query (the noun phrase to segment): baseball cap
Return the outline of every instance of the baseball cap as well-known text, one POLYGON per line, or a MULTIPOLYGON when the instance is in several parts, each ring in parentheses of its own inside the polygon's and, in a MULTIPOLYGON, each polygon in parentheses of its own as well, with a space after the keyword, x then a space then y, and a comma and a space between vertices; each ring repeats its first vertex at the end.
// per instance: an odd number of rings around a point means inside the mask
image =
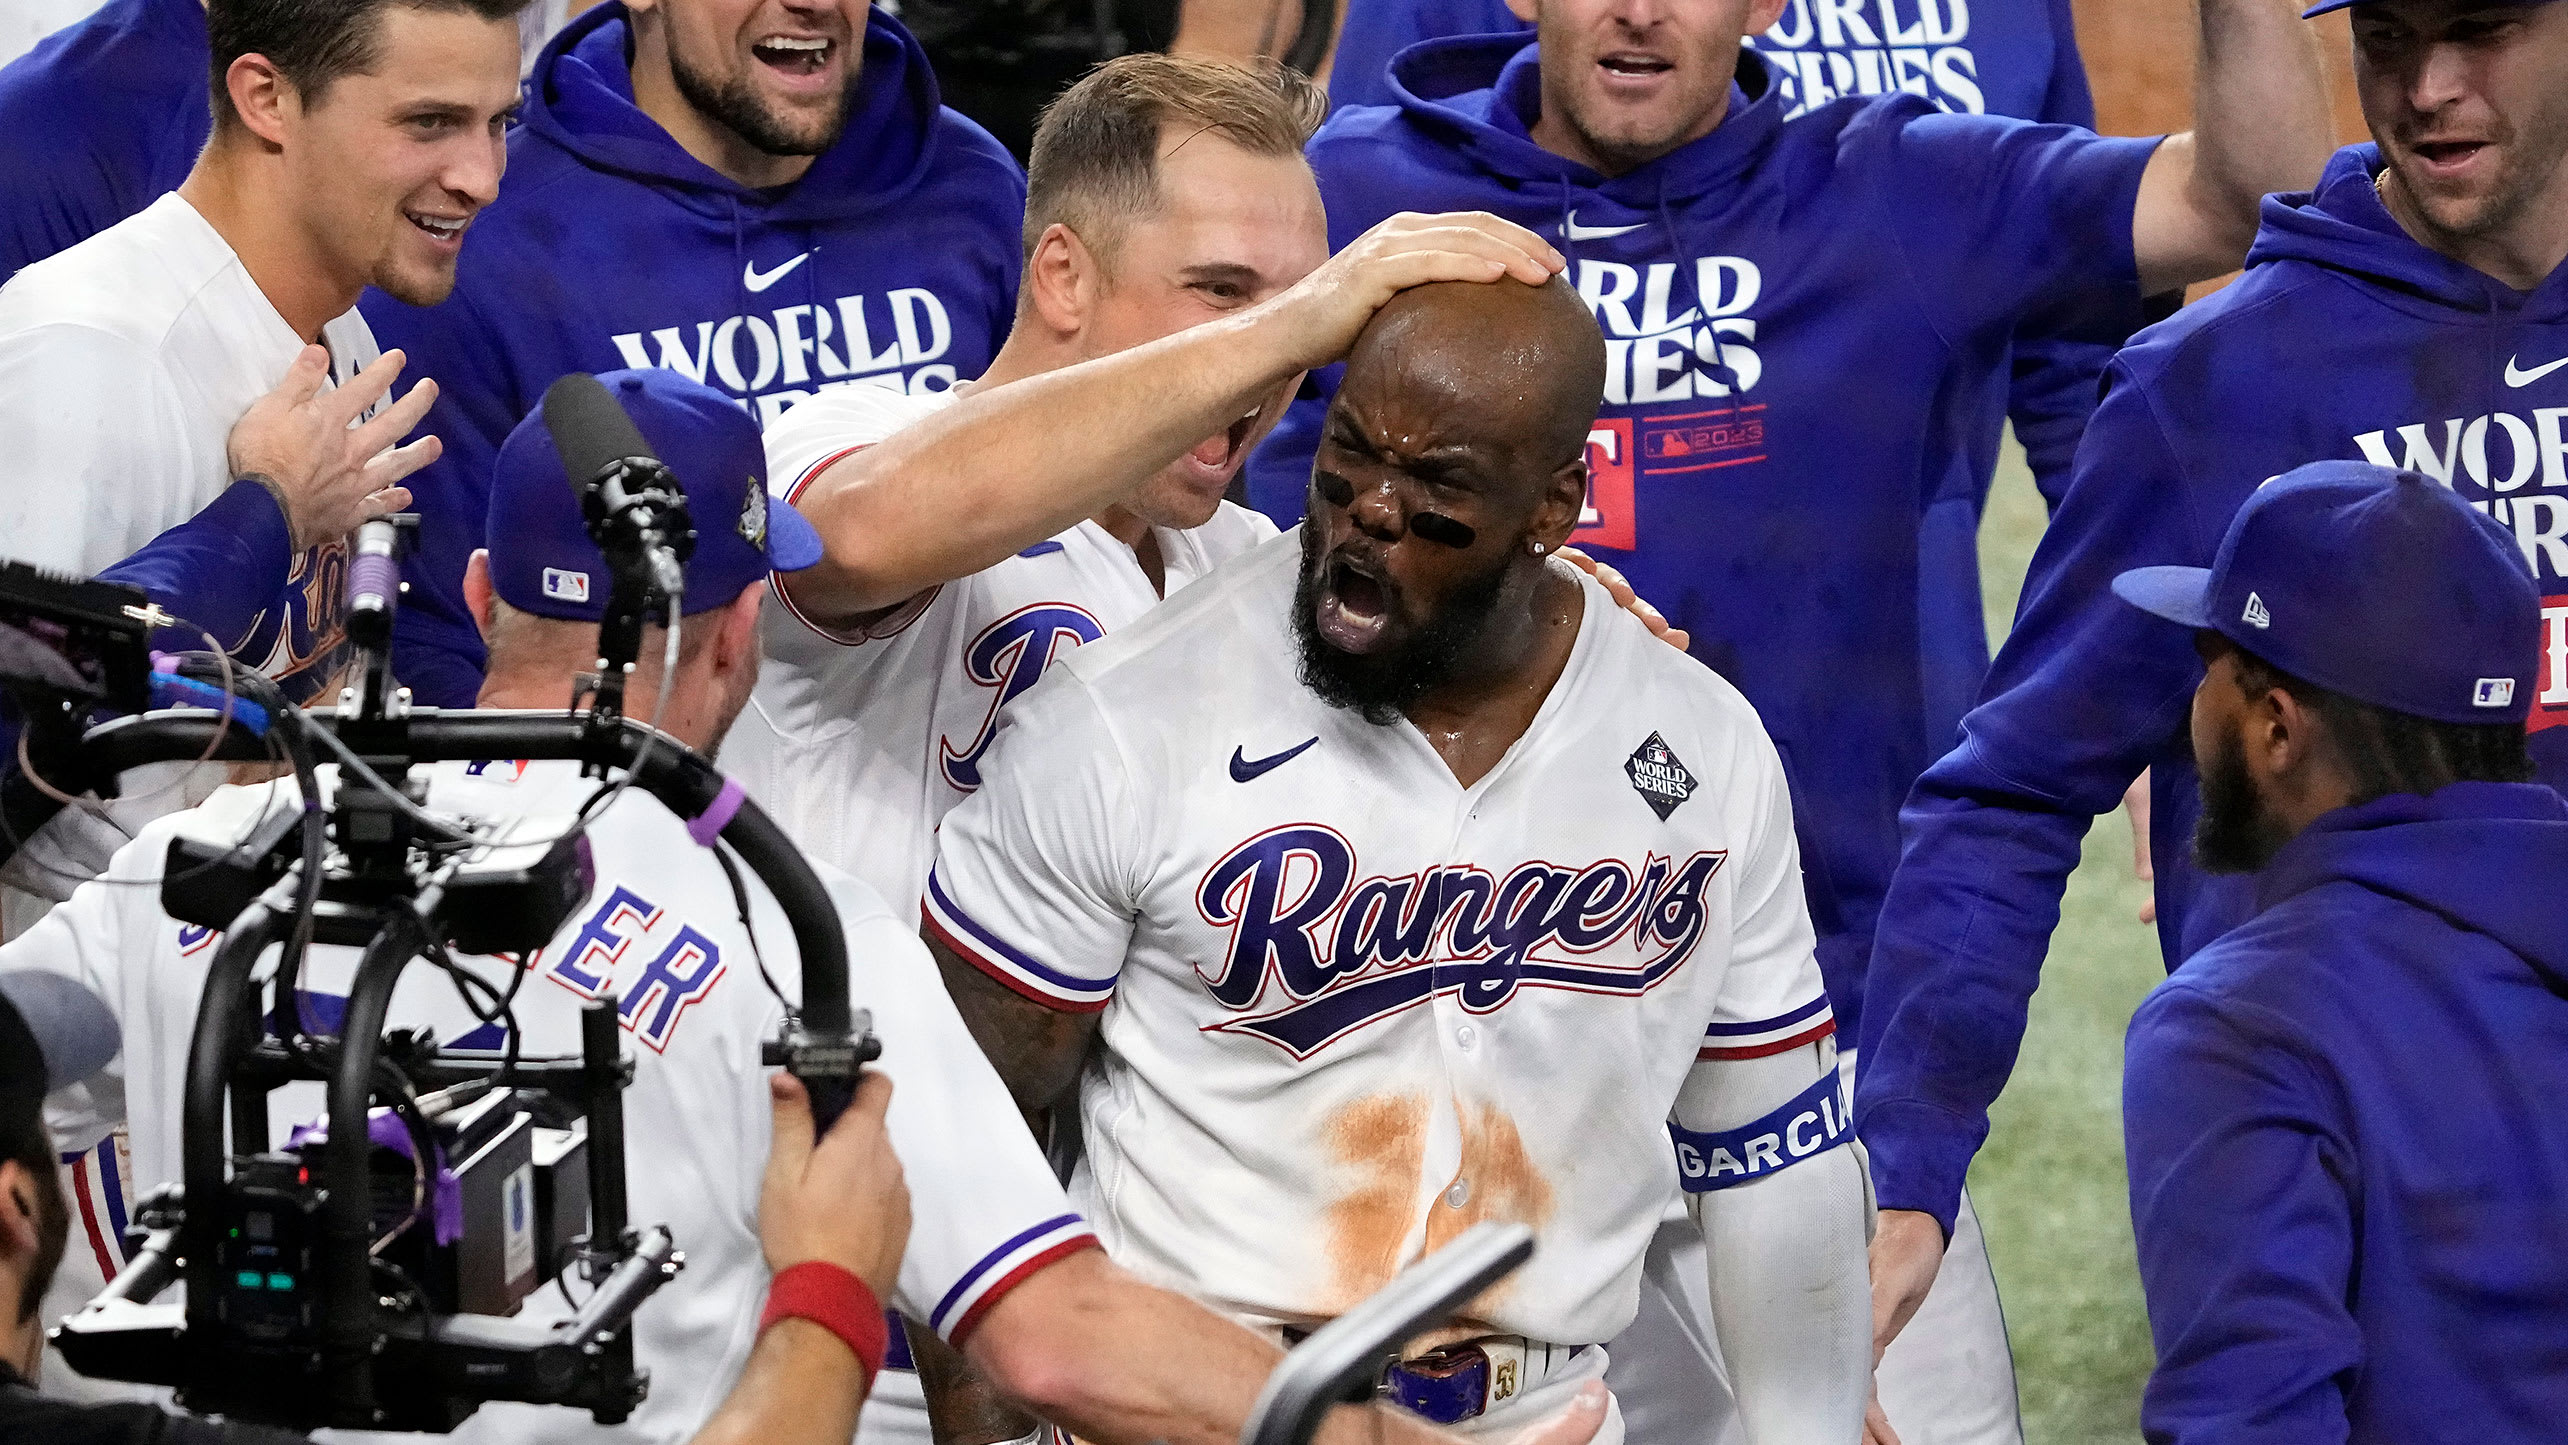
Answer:
POLYGON ((2260 488, 2235 516, 2209 569, 2162 565, 2123 572, 2112 584, 2117 595, 2141 609, 2191 628, 2214 630, 2263 661, 2310 683, 2395 712, 2449 724, 2520 722, 2527 717, 2538 659, 2539 601, 2530 570, 2511 532, 2444 487, 2417 474, 2350 460, 2304 465, 2260 488))
MULTIPOLYGON (((815 529, 788 504, 767 495, 762 437, 746 413, 718 391, 665 368, 605 372, 596 378, 621 407, 683 489, 697 542, 684 565, 684 612, 691 615, 729 604, 769 571, 798 571, 819 561, 823 546, 815 529)), ((507 437, 496 458, 486 532, 492 586, 501 599, 521 611, 556 619, 598 621, 604 614, 613 582, 603 553, 587 534, 579 495, 567 476, 540 403, 507 437)))
MULTIPOLYGON (((2350 8, 2367 0, 2322 0, 2302 12, 2302 18, 2311 19, 2338 10, 2350 8)), ((2550 0, 2489 0, 2489 4, 2529 6, 2550 3, 2550 0)))
POLYGON ((113 1060, 121 1046, 121 1032, 113 1014, 99 997, 72 977, 39 970, 0 972, 0 1098, 18 1104, 93 1075, 113 1060))

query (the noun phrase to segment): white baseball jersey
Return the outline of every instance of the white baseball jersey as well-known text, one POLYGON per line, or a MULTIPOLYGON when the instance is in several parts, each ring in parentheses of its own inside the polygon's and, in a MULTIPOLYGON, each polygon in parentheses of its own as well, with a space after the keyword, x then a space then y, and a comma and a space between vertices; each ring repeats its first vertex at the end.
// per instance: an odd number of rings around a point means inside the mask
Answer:
MULTIPOLYGON (((0 447, 6 450, 12 481, 0 489, 0 556, 84 577, 108 567, 203 509, 233 483, 226 443, 240 415, 281 380, 304 345, 214 228, 175 191, 130 218, 20 272, 0 289, 0 447)), ((0 907, 7 934, 25 930, 52 900, 101 866, 117 834, 200 800, 221 779, 220 771, 171 765, 135 773, 107 810, 114 829, 75 812, 52 819, 11 866, 0 907)), ((296 558, 287 589, 242 638, 218 639, 297 698, 316 690, 343 657, 346 545, 334 540, 296 558)), ((377 359, 377 343, 353 308, 323 327, 335 384, 377 359)))
MULTIPOLYGON (((830 633, 804 620, 784 597, 763 618, 765 658, 756 694, 724 743, 722 764, 806 849, 854 874, 897 903, 916 899, 923 889, 939 819, 980 784, 981 765, 1009 707, 1060 656, 1140 617, 1161 600, 1129 547, 1089 520, 976 574, 933 589, 855 634, 830 633)), ((789 502, 832 463, 951 403, 952 393, 909 394, 851 386, 822 393, 786 412, 766 434, 770 486, 789 502)), ((1225 503, 1205 526, 1185 531, 1156 529, 1169 594, 1276 533, 1263 515, 1225 503)))
MULTIPOLYGON (((767 1287, 754 1216, 771 1133, 760 1047, 782 1015, 766 989, 721 867, 656 800, 635 792, 590 822, 598 883, 576 918, 537 958, 514 1003, 526 1054, 576 1055, 579 1005, 602 992, 617 995, 635 1080, 624 1095, 630 1216, 636 1225, 667 1224, 689 1263, 636 1317, 637 1360, 652 1371, 650 1395, 625 1427, 605 1431, 579 1410, 517 1405, 485 1405, 456 1437, 517 1441, 685 1441, 721 1401, 747 1359, 767 1287)), ((960 1020, 912 927, 861 884, 825 867, 846 932, 854 1003, 870 1010, 896 1090, 887 1123, 913 1196, 913 1225, 892 1303, 952 1340, 966 1335, 1000 1295, 1047 1262, 1094 1243, 960 1020)), ((159 821, 26 937, 0 949, 0 968, 45 968, 77 977, 112 1004, 125 1032, 118 1073, 127 1103, 136 1191, 179 1176, 184 1069, 203 977, 221 935, 167 918, 155 887, 171 835, 231 840, 244 834, 291 783, 223 791, 202 808, 159 821)), ((514 822, 519 836, 550 837, 597 785, 570 763, 500 763, 437 766, 428 805, 439 811, 514 822)), ((402 977, 390 1015, 396 1024, 433 1026, 451 1048, 500 1048, 504 1030, 475 1020, 449 981, 423 962, 402 977)), ((355 951, 316 948, 304 974, 306 1017, 326 1026, 343 1005, 355 951)), ((790 991, 800 979, 787 922, 771 896, 743 871, 770 972, 790 991)), ((320 1111, 321 1086, 306 1083, 272 1097, 277 1134, 320 1111)), ((545 1323, 568 1313, 561 1291, 548 1287, 528 1299, 519 1317, 545 1323)), ((463 962, 504 987, 509 965, 488 959, 463 962)))
MULTIPOLYGON (((1248 1317, 1303 1322, 1336 1314, 1473 1222, 1505 1218, 1538 1231, 1534 1259, 1469 1311, 1498 1331, 1571 1346, 1607 1341, 1633 1318, 1642 1255, 1678 1177, 1666 1120, 1697 1058, 1754 1057, 1818 1039, 1833 1030, 1802 895, 1787 792, 1775 751, 1749 705, 1721 678, 1657 640, 1591 581, 1571 658, 1528 730, 1486 777, 1464 789, 1414 726, 1374 727, 1303 688, 1288 614, 1300 559, 1291 533, 1240 559, 1130 629, 1070 657, 1027 699, 989 761, 984 787, 946 818, 928 890, 927 924, 945 944, 1024 997, 1060 1010, 1102 1010, 1103 1059, 1082 1084, 1088 1171, 1072 1189, 1119 1263, 1248 1317)), ((1814 1117, 1794 1148, 1842 1128, 1814 1117)))
MULTIPOLYGON (((85 577, 113 564, 204 508, 233 483, 226 441, 243 412, 280 382, 305 344, 265 296, 229 244, 175 191, 117 225, 19 272, 0 292, 0 444, 6 444, 13 482, 0 490, 0 555, 85 577)), ((335 541, 298 558, 286 602, 235 649, 243 660, 280 681, 330 668, 341 646, 347 549, 335 541)), ((334 382, 343 382, 377 358, 377 343, 353 308, 322 328, 334 382)))

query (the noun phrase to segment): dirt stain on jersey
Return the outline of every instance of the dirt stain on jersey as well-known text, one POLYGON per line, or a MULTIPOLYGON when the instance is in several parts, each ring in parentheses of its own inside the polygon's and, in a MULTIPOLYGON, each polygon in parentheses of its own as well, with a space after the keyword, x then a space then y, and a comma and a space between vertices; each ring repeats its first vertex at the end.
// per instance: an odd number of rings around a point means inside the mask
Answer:
MULTIPOLYGON (((1339 1107, 1322 1131, 1351 1185, 1326 1213, 1335 1310, 1346 1309, 1389 1280, 1410 1259, 1403 1250, 1417 1223, 1429 1104, 1424 1094, 1372 1095, 1339 1107)), ((1424 1204, 1423 1253, 1432 1253, 1483 1220, 1519 1222, 1540 1230, 1554 1210, 1553 1188, 1533 1162, 1512 1116, 1488 1102, 1456 1101, 1461 1137, 1460 1166, 1424 1204)), ((1504 1281, 1468 1306, 1469 1315, 1482 1315, 1510 1288, 1504 1281)))
POLYGON ((1426 1137, 1428 1099, 1423 1093, 1360 1097, 1339 1107, 1324 1124, 1322 1134, 1351 1184, 1326 1211, 1328 1251, 1333 1273, 1330 1314, 1348 1308, 1388 1280, 1401 1264, 1401 1251, 1412 1224, 1426 1137))

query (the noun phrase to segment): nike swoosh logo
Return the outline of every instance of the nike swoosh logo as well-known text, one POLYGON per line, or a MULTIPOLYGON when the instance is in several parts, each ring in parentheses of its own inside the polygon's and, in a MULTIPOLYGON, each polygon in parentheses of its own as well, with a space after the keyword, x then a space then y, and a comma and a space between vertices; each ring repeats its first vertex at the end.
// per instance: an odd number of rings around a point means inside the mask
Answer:
POLYGON ((1319 738, 1315 737, 1280 753, 1253 761, 1245 759, 1243 749, 1235 747, 1233 756, 1229 761, 1230 777, 1237 783, 1248 783, 1291 760, 1315 745, 1319 738))
POLYGON ((746 290, 753 294, 763 292, 803 263, 813 253, 807 250, 772 270, 764 273, 759 272, 754 263, 747 263, 744 268, 743 284, 746 290))
POLYGON ((1639 223, 1616 227, 1583 227, 1576 222, 1574 209, 1565 218, 1563 230, 1567 240, 1576 241, 1616 237, 1641 228, 1639 223))
POLYGON ((2568 356, 2527 371, 2518 369, 2515 359, 2510 358, 2504 374, 2505 383, 2510 388, 2522 388, 2568 365, 2568 356))

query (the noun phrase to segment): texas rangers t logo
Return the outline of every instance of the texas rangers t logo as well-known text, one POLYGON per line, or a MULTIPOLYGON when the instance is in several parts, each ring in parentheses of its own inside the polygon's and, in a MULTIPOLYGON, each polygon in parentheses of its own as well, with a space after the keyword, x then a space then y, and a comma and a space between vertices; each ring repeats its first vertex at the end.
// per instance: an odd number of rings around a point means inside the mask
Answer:
POLYGON ((980 787, 979 764, 994 738, 1001 710, 1039 680, 1045 668, 1064 645, 1075 647, 1102 638, 1105 629, 1086 610, 1065 603, 1045 603, 1026 606, 991 624, 967 645, 964 658, 966 674, 979 687, 996 689, 976 733, 967 745, 958 748, 950 737, 940 739, 940 771, 950 786, 965 793, 980 787))

